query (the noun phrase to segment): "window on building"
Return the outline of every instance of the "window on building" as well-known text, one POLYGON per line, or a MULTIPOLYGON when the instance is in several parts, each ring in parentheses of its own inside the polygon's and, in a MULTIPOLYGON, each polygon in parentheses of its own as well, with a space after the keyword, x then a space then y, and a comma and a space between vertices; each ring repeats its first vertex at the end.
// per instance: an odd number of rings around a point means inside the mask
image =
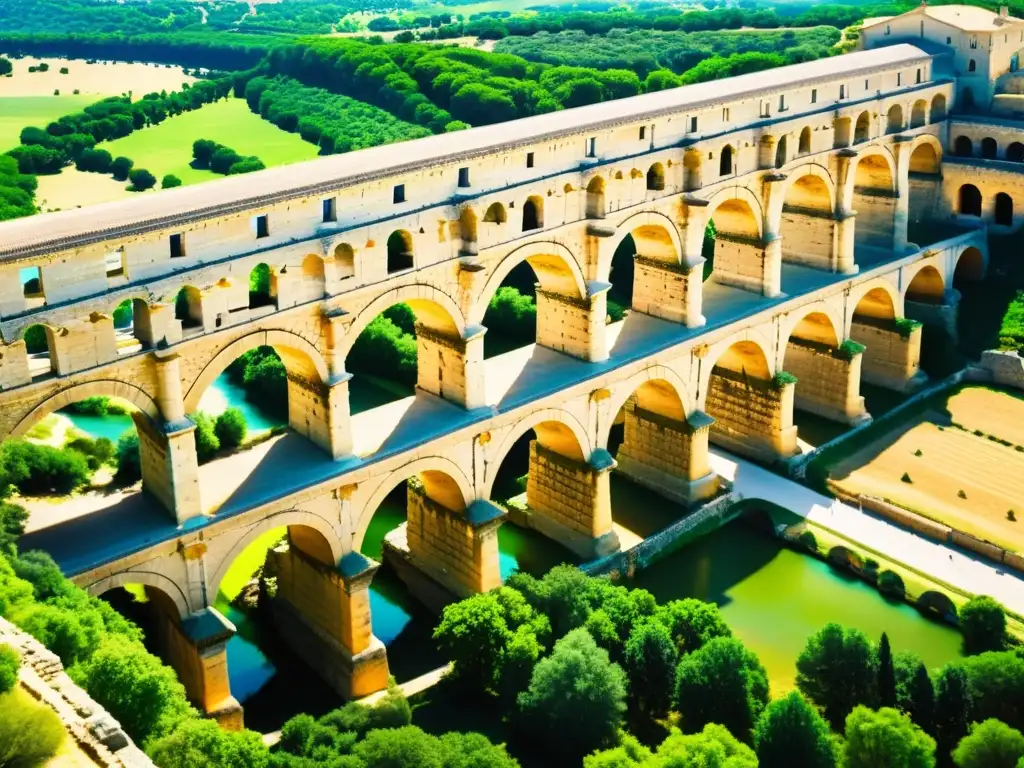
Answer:
POLYGON ((254 221, 255 227, 255 235, 257 239, 265 238, 269 236, 269 224, 268 215, 264 214, 256 216, 254 221))
POLYGON ((785 94, 780 94, 778 104, 779 104, 778 109, 780 113, 786 111, 786 105, 785 94))
POLYGON ((400 204, 406 202, 405 188, 404 184, 399 184, 394 186, 393 191, 393 204, 400 204))
POLYGON ((969 43, 969 47, 972 49, 976 49, 978 47, 978 43, 977 38, 972 38, 969 43))
POLYGON ((526 156, 526 168, 533 168, 534 166, 535 155, 534 152, 528 152, 526 156))
POLYGON ((596 157, 596 137, 591 137, 587 139, 586 146, 586 157, 596 157))
POLYGON ((897 86, 901 86, 902 84, 902 75, 901 73, 897 73, 897 86))
POLYGON ((336 198, 333 197, 322 200, 322 221, 325 223, 337 221, 337 211, 336 198))
POLYGON ((812 89, 811 94, 810 100, 813 105, 817 102, 817 89, 812 89))
POLYGON ((169 247, 170 257, 173 258, 183 257, 185 253, 183 234, 179 233, 171 234, 169 238, 169 247))
POLYGON ((125 248, 122 246, 105 254, 105 261, 106 275, 109 277, 117 277, 125 274, 125 248))
POLYGON ((864 87, 865 91, 870 90, 870 83, 869 79, 865 79, 864 83, 864 87))
POLYGON ((646 126, 641 126, 639 129, 639 140, 644 140, 646 137, 646 126))
POLYGON ((459 169, 458 176, 458 187, 470 187, 470 171, 469 167, 463 167, 459 169))
POLYGON ((723 108, 722 117, 723 122, 728 122, 730 119, 730 111, 728 107, 723 108))
POLYGON ((968 72, 975 72, 976 70, 976 63, 974 59, 969 60, 968 68, 968 72))
POLYGON ((689 132, 696 132, 698 129, 698 120, 697 116, 691 116, 689 119, 689 132))
POLYGON ((846 90, 845 85, 840 85, 839 90, 839 99, 844 99, 846 96, 846 90))
POLYGON ((915 80, 916 84, 920 84, 922 81, 922 71, 919 67, 916 71, 915 80))
MULTIPOLYGON (((951 36, 947 36, 946 41, 946 45, 952 44, 952 40, 951 36)), ((1024 33, 1022 33, 1022 40, 1024 40, 1024 33)))

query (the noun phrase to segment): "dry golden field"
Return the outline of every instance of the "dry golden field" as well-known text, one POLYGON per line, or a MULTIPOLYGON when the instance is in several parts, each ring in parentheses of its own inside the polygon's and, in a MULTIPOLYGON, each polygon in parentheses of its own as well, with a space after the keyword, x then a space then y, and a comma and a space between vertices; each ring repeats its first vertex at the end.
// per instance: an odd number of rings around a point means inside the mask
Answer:
POLYGON ((1024 551, 1024 453, 1014 448, 1024 444, 1024 400, 983 387, 969 386, 951 396, 946 404, 950 416, 932 410, 909 423, 893 424, 893 429, 834 465, 829 474, 837 486, 848 493, 869 495, 882 498, 950 526, 1015 551, 1024 551), (989 436, 1013 443, 1008 447, 989 436), (949 425, 950 418, 964 429, 949 425), (1016 522, 1007 517, 1013 509, 1016 522))
POLYGON ((0 78, 0 98, 15 97, 50 96, 58 89, 61 95, 72 95, 75 88, 83 95, 92 95, 98 98, 131 92, 135 100, 150 92, 165 90, 170 91, 180 90, 183 82, 194 82, 195 78, 185 75, 181 67, 141 63, 88 63, 81 59, 68 60, 46 57, 25 57, 13 60, 14 72, 12 77, 0 78), (29 73, 28 68, 42 62, 49 64, 49 71, 29 73), (60 68, 68 68, 68 74, 60 74, 60 68))

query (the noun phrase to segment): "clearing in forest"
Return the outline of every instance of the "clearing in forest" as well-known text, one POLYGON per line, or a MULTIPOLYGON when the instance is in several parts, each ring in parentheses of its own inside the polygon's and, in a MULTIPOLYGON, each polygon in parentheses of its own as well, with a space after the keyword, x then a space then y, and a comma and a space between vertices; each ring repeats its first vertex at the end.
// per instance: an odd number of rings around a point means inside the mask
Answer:
MULTIPOLYGON (((193 142, 203 137, 229 146, 244 156, 256 155, 269 167, 315 158, 318 151, 317 147, 301 139, 298 134, 286 132, 251 112, 243 99, 229 98, 168 119, 158 125, 137 131, 126 137, 97 145, 115 156, 123 155, 133 160, 136 168, 146 168, 160 181, 166 173, 176 175, 187 185, 222 178, 218 173, 191 168, 193 142)), ((77 172, 73 167, 55 176, 40 176, 37 199, 44 210, 57 210, 120 199, 140 194, 126 191, 127 183, 115 181, 110 175, 77 172)))
POLYGON ((1024 399, 982 386, 967 386, 951 395, 945 403, 948 415, 930 411, 897 422, 870 443, 832 465, 829 474, 834 484, 847 493, 877 496, 932 519, 1017 552, 1024 551, 1024 431, 1024 399), (1012 509, 1016 522, 1007 516, 1012 509))
POLYGON ((11 60, 15 71, 12 77, 0 78, 0 98, 36 96, 53 96, 55 90, 59 90, 61 97, 73 95, 74 90, 79 90, 79 95, 91 97, 91 102, 107 96, 131 93, 135 101, 150 92, 181 90, 182 84, 195 82, 196 78, 186 75, 181 67, 144 63, 104 62, 86 63, 85 59, 64 59, 28 56, 11 60), (50 68, 45 72, 28 72, 29 68, 43 62, 50 68), (67 74, 59 73, 62 68, 69 69, 67 74))
MULTIPOLYGON (((61 116, 79 111, 86 106, 98 100, 96 96, 71 95, 67 96, 15 96, 7 97, 0 95, 0 152, 5 152, 19 145, 21 130, 28 126, 44 127, 61 116)), ((0 77, 0 89, 6 80, 0 77)))

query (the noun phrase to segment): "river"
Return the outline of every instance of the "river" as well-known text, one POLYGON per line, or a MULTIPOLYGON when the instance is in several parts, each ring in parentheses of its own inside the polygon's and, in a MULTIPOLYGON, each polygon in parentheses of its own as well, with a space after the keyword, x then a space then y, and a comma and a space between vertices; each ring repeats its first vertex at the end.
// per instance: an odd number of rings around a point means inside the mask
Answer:
MULTIPOLYGON (((775 695, 794 687, 796 657, 811 634, 830 620, 859 628, 875 642, 884 630, 896 651, 914 651, 933 669, 960 655, 960 635, 954 629, 925 617, 909 606, 884 599, 871 587, 816 559, 790 549, 768 535, 737 520, 679 550, 637 576, 632 585, 649 589, 660 602, 688 596, 717 603, 737 636, 760 657, 769 674, 775 695)), ((247 725, 260 730, 276 730, 287 717, 305 711, 316 715, 341 704, 341 700, 263 626, 229 603, 263 560, 266 550, 283 531, 263 537, 240 556, 224 581, 227 593, 218 594, 217 605, 240 630, 228 644, 228 665, 232 691, 245 704, 247 725)), ((371 610, 374 632, 388 649, 390 670, 401 683, 443 665, 430 637, 436 619, 416 603, 395 574, 383 566, 371 585, 371 610)), ((654 533, 683 513, 681 509, 615 475, 612 482, 613 517, 624 542, 654 533)), ((536 533, 505 524, 499 531, 500 567, 504 578, 517 568, 539 576, 560 562, 574 562, 570 553, 536 533)), ((245 399, 241 390, 221 376, 202 399, 201 408, 215 415, 230 405, 242 409, 255 432, 276 425, 245 399)), ((383 536, 406 519, 402 485, 378 509, 364 538, 363 553, 379 562, 383 536)), ((68 414, 77 427, 95 436, 117 437, 130 423, 130 417, 91 417, 68 414)))

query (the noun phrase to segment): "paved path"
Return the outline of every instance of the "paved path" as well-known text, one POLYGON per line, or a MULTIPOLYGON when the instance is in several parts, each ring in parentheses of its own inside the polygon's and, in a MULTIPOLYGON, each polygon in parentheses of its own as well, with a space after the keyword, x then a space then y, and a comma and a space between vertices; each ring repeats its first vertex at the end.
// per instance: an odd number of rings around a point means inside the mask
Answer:
POLYGON ((992 596, 1018 615, 1024 615, 1024 581, 1010 571, 1004 572, 992 563, 926 538, 832 498, 813 491, 793 481, 770 472, 752 463, 716 449, 711 450, 711 466, 722 476, 733 481, 735 491, 744 498, 759 498, 776 504, 862 544, 897 562, 934 577, 968 594, 984 594, 992 596))

